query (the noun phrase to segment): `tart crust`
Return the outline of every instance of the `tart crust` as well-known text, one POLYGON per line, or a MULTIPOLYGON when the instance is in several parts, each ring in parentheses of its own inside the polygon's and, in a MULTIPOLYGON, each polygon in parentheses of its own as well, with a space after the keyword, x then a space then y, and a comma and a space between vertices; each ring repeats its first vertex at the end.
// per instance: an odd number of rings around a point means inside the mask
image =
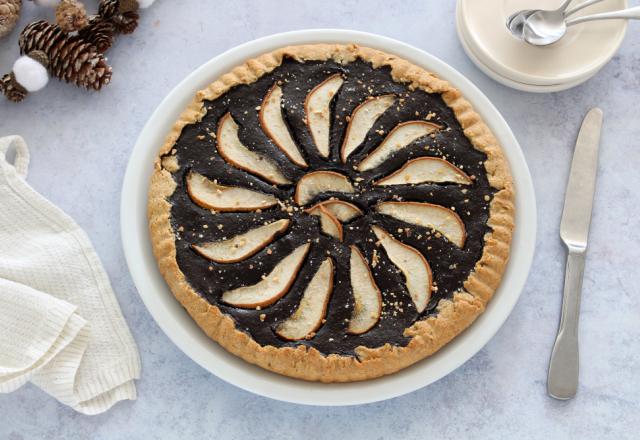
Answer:
POLYGON ((183 112, 169 133, 155 163, 149 189, 148 216, 153 249, 161 272, 174 295, 206 334, 230 352, 253 364, 280 374, 305 380, 327 382, 346 382, 370 379, 396 372, 433 354, 469 326, 484 310, 499 284, 508 261, 514 226, 514 190, 509 167, 496 138, 460 92, 433 74, 398 57, 381 51, 355 45, 316 44, 285 47, 247 61, 197 93, 195 98, 183 112), (170 221, 171 205, 168 200, 177 187, 172 174, 180 168, 176 158, 168 155, 186 125, 199 122, 205 113, 203 101, 216 99, 237 85, 250 84, 282 64, 284 58, 321 61, 331 59, 344 64, 360 59, 371 63, 374 68, 389 66, 393 80, 412 88, 440 94, 447 106, 451 108, 475 149, 486 154, 485 167, 489 183, 496 191, 490 204, 488 223, 490 231, 485 235, 483 253, 460 291, 456 292, 451 299, 441 299, 434 315, 416 322, 404 331, 405 336, 411 338, 406 346, 385 345, 375 348, 360 346, 355 349, 355 356, 327 355, 307 346, 287 347, 262 346, 244 332, 237 330, 233 319, 201 297, 188 283, 176 260, 175 234, 170 221))

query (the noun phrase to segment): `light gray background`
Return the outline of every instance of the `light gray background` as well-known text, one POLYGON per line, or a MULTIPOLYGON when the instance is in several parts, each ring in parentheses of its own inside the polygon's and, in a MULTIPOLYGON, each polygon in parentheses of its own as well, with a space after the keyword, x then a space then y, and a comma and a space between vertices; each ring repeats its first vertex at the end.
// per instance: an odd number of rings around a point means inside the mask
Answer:
MULTIPOLYGON (((113 82, 98 95, 53 80, 47 88, 17 105, 0 98, 0 135, 22 134, 30 146, 33 158, 29 180, 35 188, 66 211, 85 228, 99 252, 140 349, 143 367, 138 401, 121 403, 106 414, 92 417, 81 416, 29 385, 0 399, 0 438, 14 440, 36 438, 115 438, 278 438, 420 439, 439 438, 637 438, 640 421, 640 298, 639 292, 640 218, 640 123, 640 38, 638 24, 632 24, 620 53, 594 79, 570 91, 540 96, 509 90, 483 75, 466 57, 456 38, 453 0, 372 1, 161 0, 143 13, 138 32, 121 38, 107 55, 114 68, 113 82), (135 291, 124 260, 119 233, 120 186, 131 149, 145 121, 164 96, 193 69, 224 50, 258 37, 282 31, 322 27, 348 28, 387 35, 429 51, 465 74, 487 94, 509 122, 521 144, 531 169, 537 193, 539 231, 536 256, 528 283, 514 312, 493 340, 463 367, 433 385, 406 396, 378 404, 345 408, 302 407, 258 397, 230 386, 203 370, 178 350, 155 324, 135 291), (581 329, 582 353, 581 385, 578 396, 570 402, 553 401, 545 393, 547 363, 558 322, 565 255, 557 234, 573 143, 583 114, 595 104, 603 108, 606 118, 589 254, 584 283, 581 329)), ((8 71, 18 52, 16 33, 0 42, 0 72, 8 71)), ((21 26, 47 12, 27 2, 21 26)))

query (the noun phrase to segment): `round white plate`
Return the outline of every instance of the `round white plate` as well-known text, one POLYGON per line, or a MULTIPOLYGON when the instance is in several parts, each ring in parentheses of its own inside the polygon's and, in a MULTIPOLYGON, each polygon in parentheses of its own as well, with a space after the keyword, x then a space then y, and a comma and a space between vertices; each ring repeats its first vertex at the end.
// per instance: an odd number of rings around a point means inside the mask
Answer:
MULTIPOLYGON (((509 32, 505 24, 507 19, 513 12, 531 7, 531 0, 457 0, 458 28, 464 31, 466 43, 480 62, 497 75, 517 83, 539 86, 555 86, 585 81, 599 71, 615 54, 623 41, 627 27, 627 20, 609 20, 576 25, 569 28, 565 37, 554 45, 539 47, 530 45, 513 37, 509 32)), ((628 0, 607 0, 584 9, 575 15, 577 16, 626 8, 628 0)), ((559 5, 560 0, 539 0, 533 7, 547 9, 553 9, 559 5)))
POLYGON ((257 394, 284 401, 316 405, 352 405, 378 401, 402 395, 428 385, 456 369, 481 349, 500 328, 516 303, 526 279, 533 258, 536 228, 536 212, 534 190, 526 162, 514 135, 500 114, 487 98, 468 80, 455 70, 435 57, 398 41, 366 33, 342 30, 310 30, 277 34, 244 44, 216 57, 199 68, 186 78, 162 101, 145 126, 132 153, 123 184, 121 207, 122 240, 128 265, 141 298, 158 324, 172 341, 193 360, 223 380, 257 394), (500 140, 510 164, 515 181, 517 217, 511 258, 501 285, 485 311, 470 328, 433 356, 396 374, 370 381, 342 384, 310 383, 278 375, 249 364, 230 354, 206 336, 173 297, 158 270, 151 248, 146 219, 147 192, 153 161, 169 129, 197 91, 245 60, 286 45, 314 43, 354 43, 380 49, 398 55, 447 79, 465 95, 500 140))
POLYGON ((494 71, 488 66, 481 61, 479 55, 475 54, 467 40, 470 37, 466 34, 466 30, 461 21, 460 12, 460 8, 457 8, 456 15, 456 28, 459 40, 466 54, 481 71, 494 80, 506 86, 514 89, 532 93, 551 93, 566 90, 577 86, 588 80, 598 72, 595 71, 586 76, 567 83, 551 85, 536 85, 518 82, 503 76, 494 71))

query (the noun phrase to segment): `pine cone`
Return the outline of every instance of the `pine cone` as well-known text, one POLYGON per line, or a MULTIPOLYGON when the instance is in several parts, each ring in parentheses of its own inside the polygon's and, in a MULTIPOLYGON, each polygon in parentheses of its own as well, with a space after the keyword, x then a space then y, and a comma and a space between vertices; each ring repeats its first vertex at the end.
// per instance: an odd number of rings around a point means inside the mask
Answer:
POLYGON ((34 50, 41 50, 48 56, 49 60, 48 70, 53 76, 66 81, 88 89, 99 90, 111 80, 112 70, 102 55, 93 44, 86 42, 79 35, 71 36, 67 35, 57 26, 42 20, 28 25, 20 36, 19 43, 21 54, 28 54, 34 50))
POLYGON ((12 31, 16 24, 19 18, 21 7, 21 0, 0 0, 0 38, 8 34, 12 31))
POLYGON ((133 33, 136 29, 138 25, 139 19, 139 14, 136 12, 127 12, 117 16, 112 19, 116 27, 119 32, 125 34, 129 34, 133 33))
POLYGON ((105 53, 112 45, 114 39, 115 27, 111 21, 98 16, 94 16, 89 21, 89 25, 79 31, 78 36, 88 43, 93 44, 100 53, 105 53))
POLYGON ((41 64, 46 68, 49 64, 49 60, 47 54, 42 51, 38 50, 34 50, 30 52, 29 52, 28 56, 33 59, 37 61, 41 64))
POLYGON ((99 8, 98 13, 101 16, 106 19, 110 19, 114 16, 120 13, 119 0, 101 0, 99 4, 99 8))
POLYGON ((122 13, 130 12, 134 12, 138 10, 139 8, 139 4, 137 0, 120 0, 119 3, 119 11, 122 13))
POLYGON ((57 24, 66 33, 77 31, 87 26, 88 20, 86 10, 83 4, 77 0, 62 0, 58 5, 55 12, 57 24))
POLYGON ((136 10, 130 11, 126 9, 130 9, 127 4, 124 13, 121 8, 120 0, 101 0, 99 6, 99 10, 98 12, 100 16, 111 21, 114 25, 117 32, 125 34, 129 34, 134 32, 138 25, 139 15, 136 10))
POLYGON ((21 102, 25 98, 28 93, 28 91, 18 83, 15 79, 13 72, 9 74, 5 74, 0 80, 0 89, 9 100, 15 102, 21 102))

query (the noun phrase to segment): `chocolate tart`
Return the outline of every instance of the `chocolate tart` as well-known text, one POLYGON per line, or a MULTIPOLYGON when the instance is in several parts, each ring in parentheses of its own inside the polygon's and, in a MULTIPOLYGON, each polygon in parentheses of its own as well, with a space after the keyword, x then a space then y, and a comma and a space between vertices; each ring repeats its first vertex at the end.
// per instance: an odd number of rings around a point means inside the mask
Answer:
POLYGON ((153 247, 161 272, 176 298, 209 337, 246 361, 287 376, 322 382, 359 381, 393 373, 434 353, 470 325, 484 309, 500 282, 508 260, 514 224, 514 190, 508 166, 496 138, 460 93, 441 78, 391 54, 356 45, 317 45, 284 47, 246 62, 202 89, 174 125, 158 155, 149 190, 148 216, 153 247))

